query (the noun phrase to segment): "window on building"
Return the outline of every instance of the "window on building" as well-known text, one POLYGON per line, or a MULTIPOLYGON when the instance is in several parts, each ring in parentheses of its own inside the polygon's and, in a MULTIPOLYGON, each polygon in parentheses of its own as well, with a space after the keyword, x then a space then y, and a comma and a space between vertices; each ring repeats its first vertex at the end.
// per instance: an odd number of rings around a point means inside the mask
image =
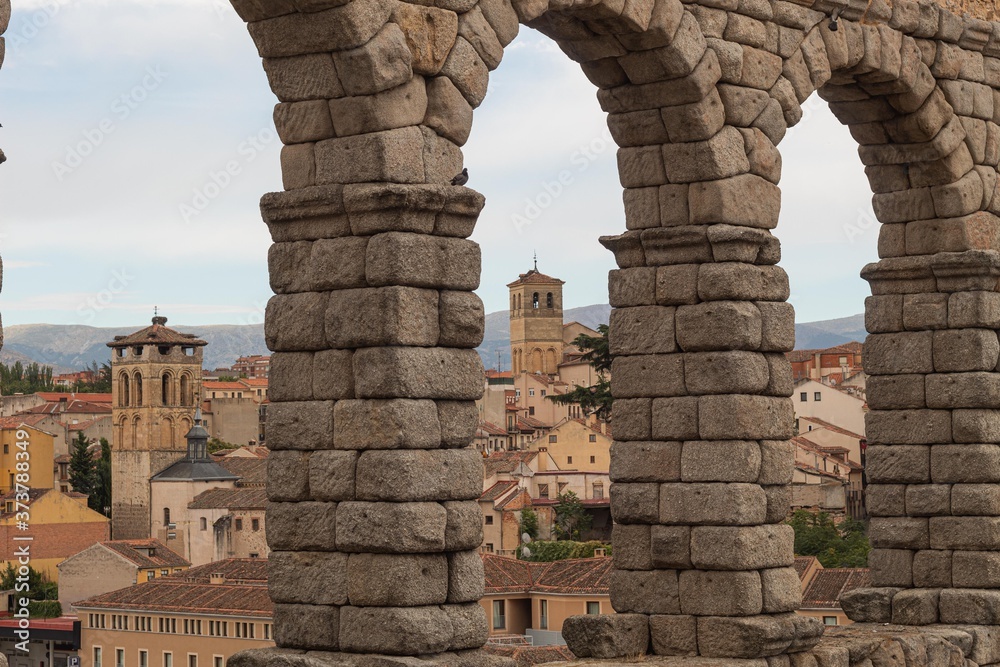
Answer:
POLYGON ((843 366, 848 364, 847 363, 847 357, 845 356, 840 356, 839 359, 839 365, 843 366))
POLYGON ((596 456, 590 456, 590 464, 595 464, 596 462, 596 456))
POLYGON ((235 530, 238 531, 242 531, 243 527, 243 523, 241 518, 236 518, 234 524, 235 522, 235 530))
POLYGON ((188 667, 198 667, 198 658, 197 654, 188 654, 188 667))
POLYGON ((124 667, 125 661, 124 654, 125 656, 125 650, 122 648, 116 648, 116 667, 124 667))
POLYGON ((257 531, 259 531, 260 527, 260 523, 258 518, 253 518, 251 523, 252 525, 252 530, 256 532, 257 531))
POLYGON ((171 522, 170 519, 170 509, 165 507, 163 510, 163 525, 168 528, 171 522))
POLYGON ((819 392, 815 392, 814 395, 814 401, 819 402, 822 398, 822 394, 819 392))
POLYGON ((549 498, 549 484, 538 484, 538 493, 540 498, 549 498))
POLYGON ((259 553, 255 552, 251 552, 250 554, 249 552, 249 558, 253 559, 258 558, 259 558, 259 553))
POLYGON ((151 580, 155 579, 156 575, 156 571, 151 570, 147 572, 147 580, 151 580))
POLYGON ((163 667, 173 667, 172 654, 171 652, 163 652, 163 667))
POLYGON ((600 615, 600 602, 596 601, 588 601, 586 604, 586 613, 589 615, 600 615))
POLYGON ((554 308, 553 303, 553 295, 550 291, 550 293, 547 293, 546 302, 546 307, 550 309, 554 308))
POLYGON ((540 629, 544 630, 548 629, 548 604, 547 600, 540 600, 540 619, 539 623, 540 629))
POLYGON ((597 437, 596 434, 590 434, 589 437, 589 442, 594 443, 598 442, 597 441, 597 437))
POLYGON ((494 517, 490 515, 487 515, 484 517, 485 525, 493 525, 494 519, 494 517))
POLYGON ((213 661, 214 667, 224 667, 224 658, 225 657, 217 655, 213 657, 213 661))
POLYGON ((205 517, 201 517, 200 520, 200 530, 202 531, 206 531, 207 529, 207 518, 205 517))
POLYGON ((593 486, 593 499, 603 499, 604 495, 603 484, 595 483, 593 486))
POLYGON ((532 306, 532 308, 537 309, 539 306, 539 293, 533 293, 532 306))
POLYGON ((266 640, 270 640, 271 638, 271 625, 265 622, 264 627, 264 639, 266 640))
POLYGON ((505 607, 505 600, 493 600, 493 630, 502 630, 506 628, 505 607))
POLYGON ((493 543, 485 543, 484 546, 486 552, 489 553, 493 553, 494 551, 494 547, 493 543))
POLYGON ((838 625, 838 620, 836 616, 823 616, 823 624, 829 626, 834 626, 838 625))
POLYGON ((8 444, 4 444, 3 447, 3 452, 4 454, 8 454, 9 452, 9 446, 8 444))
POLYGON ((547 394, 546 389, 545 391, 544 389, 540 391, 540 395, 541 397, 545 397, 547 394))
POLYGON ((144 650, 139 650, 138 655, 138 667, 148 667, 148 651, 144 650))
POLYGON ((557 435, 549 435, 548 442, 551 443, 557 443, 557 435))
POLYGON ((808 396, 807 392, 801 392, 800 395, 800 402, 807 402, 807 396, 808 396))
POLYGON ((93 667, 102 667, 102 646, 93 646, 93 667))
POLYGON ((189 619, 184 619, 184 634, 190 634, 190 623, 189 619))
POLYGON ((535 410, 534 406, 529 406, 529 416, 534 416, 535 412, 535 410))
POLYGON ((571 464, 573 463, 573 459, 572 456, 568 456, 567 459, 567 464, 571 464))
POLYGON ((530 387, 528 391, 529 397, 534 397, 535 395, 535 389, 530 387))

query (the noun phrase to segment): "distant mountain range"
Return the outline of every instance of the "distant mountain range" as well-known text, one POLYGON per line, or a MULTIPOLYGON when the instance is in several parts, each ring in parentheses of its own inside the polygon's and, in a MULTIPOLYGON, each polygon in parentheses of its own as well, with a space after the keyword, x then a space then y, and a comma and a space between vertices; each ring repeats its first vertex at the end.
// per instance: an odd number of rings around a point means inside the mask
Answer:
MULTIPOLYGON (((102 328, 78 325, 30 324, 4 327, 4 342, 0 360, 9 364, 18 361, 25 363, 36 362, 54 367, 58 373, 78 370, 93 362, 104 363, 110 359, 109 348, 105 345, 116 336, 132 333, 142 327, 102 328)), ((240 355, 267 354, 262 324, 240 325, 175 326, 178 331, 195 334, 207 341, 204 366, 209 369, 231 366, 240 355)), ((796 349, 804 349, 830 347, 851 341, 865 341, 864 315, 860 315, 824 321, 796 324, 796 349)), ((487 368, 496 368, 498 364, 504 369, 509 368, 509 311, 499 311, 487 314, 484 341, 478 350, 487 368)), ((597 304, 566 310, 564 314, 564 322, 578 322, 594 329, 608 322, 611 308, 608 304, 597 304)))

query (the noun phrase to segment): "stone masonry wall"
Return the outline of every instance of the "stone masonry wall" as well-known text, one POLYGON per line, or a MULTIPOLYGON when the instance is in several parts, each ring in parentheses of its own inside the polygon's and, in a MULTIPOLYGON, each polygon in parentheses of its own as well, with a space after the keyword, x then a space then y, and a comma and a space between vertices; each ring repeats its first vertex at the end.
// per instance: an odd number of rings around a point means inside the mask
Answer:
POLYGON ((577 653, 612 659, 643 653, 779 663, 816 645, 823 628, 794 612, 800 597, 786 517, 792 465, 791 373, 784 354, 793 348, 794 319, 776 237, 781 159, 776 147, 817 90, 859 143, 881 227, 878 262, 864 269, 874 294, 867 304, 866 370, 870 373, 869 463, 875 589, 855 609, 858 620, 994 624, 999 616, 1000 503, 993 496, 1000 474, 1000 342, 1000 193, 1000 25, 953 14, 928 1, 842 0, 232 0, 257 45, 275 95, 285 191, 264 196, 261 209, 275 242, 268 257, 273 290, 266 326, 272 364, 268 529, 277 644, 292 651, 257 654, 256 662, 269 665, 305 649, 335 651, 323 660, 346 665, 419 664, 406 655, 450 665, 481 664, 487 627, 477 600, 482 591, 479 457, 470 449, 483 370, 474 349, 483 334, 478 245, 467 240, 485 200, 471 189, 447 184, 462 168, 461 147, 503 52, 522 22, 552 37, 595 85, 619 151, 627 230, 602 240, 619 263, 609 280, 616 436, 612 454, 615 567, 610 588, 615 617, 580 617, 566 623, 577 653))

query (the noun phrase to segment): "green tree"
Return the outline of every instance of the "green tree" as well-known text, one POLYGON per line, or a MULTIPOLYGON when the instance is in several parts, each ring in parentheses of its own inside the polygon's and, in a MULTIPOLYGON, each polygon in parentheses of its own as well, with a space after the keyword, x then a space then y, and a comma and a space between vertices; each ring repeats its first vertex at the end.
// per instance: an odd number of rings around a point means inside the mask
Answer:
POLYGON ((591 515, 587 513, 581 501, 575 493, 570 491, 557 495, 557 503, 554 508, 555 516, 553 532, 557 540, 564 541, 579 541, 583 533, 591 527, 592 519, 591 515))
POLYGON ((7 567, 0 572, 0 587, 4 590, 15 590, 18 594, 15 599, 25 597, 32 601, 58 600, 58 585, 49 579, 47 575, 36 570, 29 565, 27 575, 19 577, 18 570, 12 562, 8 562, 7 567))
POLYGON ((598 382, 589 387, 577 386, 567 393, 547 397, 557 404, 578 404, 585 414, 596 414, 599 419, 610 420, 612 409, 612 397, 609 377, 612 360, 609 348, 608 333, 610 328, 606 325, 598 326, 599 336, 579 335, 572 343, 584 353, 581 358, 590 363, 597 373, 598 382))
POLYGON ((94 459, 89 450, 89 443, 82 429, 73 442, 69 466, 69 479, 74 491, 88 495, 92 495, 96 479, 96 467, 94 459))
POLYGON ((214 438, 209 438, 207 445, 207 452, 210 454, 233 449, 237 449, 241 446, 214 438))
POLYGON ((528 545, 530 555, 525 556, 522 550, 518 549, 517 559, 535 562, 550 562, 560 560, 582 558, 594 558, 596 548, 605 549, 605 556, 612 556, 612 545, 598 541, 579 542, 573 541, 538 541, 528 545))
POLYGON ((520 521, 520 534, 527 534, 532 540, 537 539, 539 527, 537 514, 532 508, 528 507, 521 510, 520 521))
POLYGON ((106 438, 100 438, 101 456, 95 466, 95 479, 91 494, 88 500, 88 506, 95 511, 104 514, 106 508, 111 508, 111 447, 106 438))
POLYGON ((823 512, 813 513, 803 510, 797 510, 787 522, 795 531, 794 551, 799 556, 816 556, 824 567, 835 567, 858 568, 867 567, 868 554, 871 548, 866 533, 866 523, 848 518, 837 525, 829 514, 823 512))

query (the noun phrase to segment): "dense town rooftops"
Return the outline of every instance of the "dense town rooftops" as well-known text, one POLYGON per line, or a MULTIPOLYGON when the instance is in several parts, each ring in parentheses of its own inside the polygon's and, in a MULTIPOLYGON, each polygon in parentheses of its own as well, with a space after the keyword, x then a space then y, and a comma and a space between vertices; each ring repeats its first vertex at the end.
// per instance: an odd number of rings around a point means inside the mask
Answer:
POLYGON ((228 509, 232 510, 249 509, 258 509, 263 510, 266 506, 267 501, 266 490, 260 487, 248 487, 244 488, 224 489, 213 489, 203 492, 194 498, 188 506, 189 509, 228 509))
POLYGON ((227 471, 239 477, 238 487, 265 486, 267 475, 267 458, 233 456, 216 459, 217 464, 227 471))

